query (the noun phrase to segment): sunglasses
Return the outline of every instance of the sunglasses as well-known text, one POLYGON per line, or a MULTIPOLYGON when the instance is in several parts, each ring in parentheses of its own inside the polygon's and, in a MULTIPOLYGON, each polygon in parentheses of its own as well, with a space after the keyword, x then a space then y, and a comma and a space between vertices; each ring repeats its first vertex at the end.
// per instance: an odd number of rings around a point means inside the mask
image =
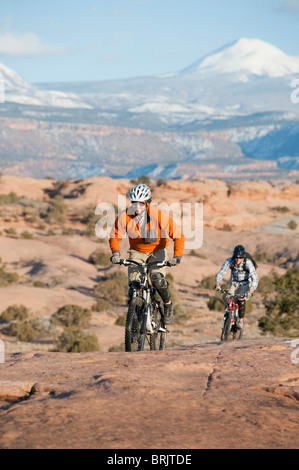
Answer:
POLYGON ((136 201, 132 202, 132 205, 137 206, 138 205, 143 206, 147 203, 143 202, 136 201))

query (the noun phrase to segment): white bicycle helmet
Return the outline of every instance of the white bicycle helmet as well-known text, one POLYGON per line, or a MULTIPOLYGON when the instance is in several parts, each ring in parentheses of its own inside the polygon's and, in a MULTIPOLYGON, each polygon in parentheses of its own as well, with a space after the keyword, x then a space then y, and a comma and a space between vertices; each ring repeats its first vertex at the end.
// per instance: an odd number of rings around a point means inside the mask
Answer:
POLYGON ((151 191, 149 187, 145 184, 139 184, 131 189, 129 196, 130 200, 133 202, 144 202, 148 201, 151 197, 151 191))

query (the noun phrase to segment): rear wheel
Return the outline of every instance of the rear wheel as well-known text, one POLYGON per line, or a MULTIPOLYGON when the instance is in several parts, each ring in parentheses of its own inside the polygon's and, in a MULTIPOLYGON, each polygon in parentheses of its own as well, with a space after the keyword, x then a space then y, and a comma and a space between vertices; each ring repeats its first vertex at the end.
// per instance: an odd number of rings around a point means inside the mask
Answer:
POLYGON ((161 306, 154 308, 153 319, 155 326, 155 330, 153 334, 151 335, 150 340, 150 349, 153 350, 165 350, 166 346, 166 329, 164 323, 163 317, 163 313, 161 307, 161 306))
POLYGON ((143 315, 144 310, 145 306, 145 300, 138 296, 131 300, 128 310, 127 315, 125 329, 125 351, 129 352, 140 351, 144 349, 145 333, 141 334, 143 315))

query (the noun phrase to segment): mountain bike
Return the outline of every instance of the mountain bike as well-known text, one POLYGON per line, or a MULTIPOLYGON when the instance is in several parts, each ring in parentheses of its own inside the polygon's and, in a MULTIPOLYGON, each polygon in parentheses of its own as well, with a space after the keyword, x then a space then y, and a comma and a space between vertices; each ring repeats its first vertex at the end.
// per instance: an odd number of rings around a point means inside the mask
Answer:
POLYGON ((239 310, 238 299, 245 297, 239 294, 232 295, 228 290, 221 289, 218 291, 227 295, 226 300, 226 306, 224 314, 222 328, 221 337, 221 341, 227 341, 230 339, 242 339, 243 335, 244 321, 243 324, 243 328, 241 329, 238 328, 239 320, 239 310))
POLYGON ((135 282, 132 291, 126 318, 125 333, 125 351, 131 352, 136 351, 141 351, 148 347, 151 350, 165 350, 166 346, 166 342, 167 330, 164 321, 164 303, 156 298, 157 291, 149 282, 149 271, 154 265, 157 267, 171 266, 168 261, 145 263, 140 263, 133 260, 121 259, 119 264, 126 266, 134 264, 141 268, 141 278, 139 282, 135 282))

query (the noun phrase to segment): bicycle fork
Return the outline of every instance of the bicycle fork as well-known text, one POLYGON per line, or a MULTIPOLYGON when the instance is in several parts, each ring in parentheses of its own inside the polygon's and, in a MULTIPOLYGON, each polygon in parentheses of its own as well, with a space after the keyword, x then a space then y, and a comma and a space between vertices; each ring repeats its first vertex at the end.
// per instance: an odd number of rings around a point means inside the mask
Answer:
POLYGON ((153 333, 153 331, 151 323, 150 306, 151 302, 151 293, 150 288, 147 289, 143 291, 143 296, 145 300, 145 309, 143 315, 143 319, 141 329, 141 334, 143 335, 147 332, 151 334, 153 333))

